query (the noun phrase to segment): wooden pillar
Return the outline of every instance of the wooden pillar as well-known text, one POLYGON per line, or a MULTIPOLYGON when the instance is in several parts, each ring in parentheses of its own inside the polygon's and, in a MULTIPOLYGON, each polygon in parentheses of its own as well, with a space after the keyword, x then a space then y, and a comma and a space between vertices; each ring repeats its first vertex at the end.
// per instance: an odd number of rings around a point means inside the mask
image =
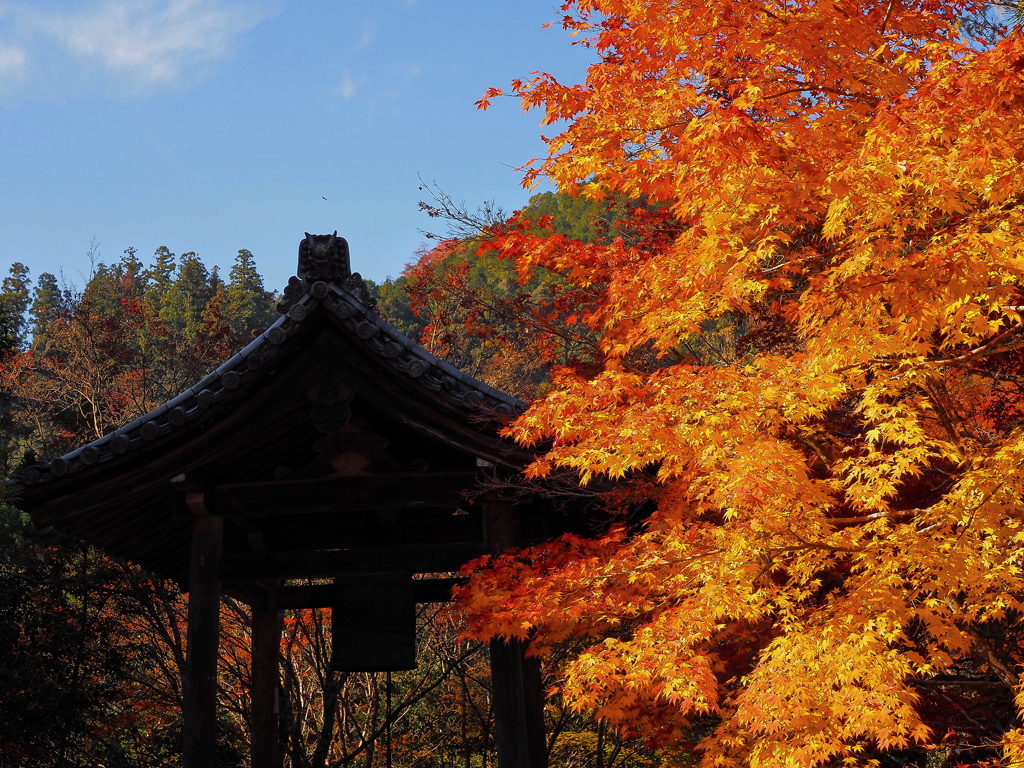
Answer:
MULTIPOLYGON (((495 718, 495 741, 499 768, 547 768, 546 738, 543 717, 544 695, 540 672, 539 660, 524 658, 524 645, 522 641, 497 639, 490 642, 490 659, 492 683, 492 702, 495 718)), ((483 507, 485 541, 495 555, 500 554, 515 544, 516 510, 512 503, 489 496, 483 507)))
POLYGON ((279 661, 281 630, 281 622, 276 603, 276 582, 268 584, 266 605, 252 608, 252 638, 251 701, 251 768, 282 768, 279 729, 279 661))
POLYGON ((535 657, 522 657, 522 673, 525 717, 524 726, 526 731, 528 760, 531 768, 548 768, 547 740, 544 719, 545 691, 542 678, 540 658, 535 657))
POLYGON ((526 739, 525 704, 522 680, 522 661, 521 642, 517 640, 506 641, 496 638, 490 642, 490 660, 492 687, 492 703, 495 719, 495 739, 498 768, 530 768, 526 739))
POLYGON ((488 492, 487 499, 483 504, 483 519, 485 543, 491 553, 497 556, 511 548, 515 545, 516 520, 515 505, 508 501, 501 500, 492 492, 488 492))
MULTIPOLYGON (((194 520, 189 583, 187 658, 183 684, 184 704, 184 733, 183 768, 215 768, 217 684, 217 667, 219 636, 219 612, 220 606, 219 569, 223 536, 223 518, 211 515, 198 515, 194 520)), ((190 498, 190 507, 201 506, 201 497, 195 506, 190 498)))

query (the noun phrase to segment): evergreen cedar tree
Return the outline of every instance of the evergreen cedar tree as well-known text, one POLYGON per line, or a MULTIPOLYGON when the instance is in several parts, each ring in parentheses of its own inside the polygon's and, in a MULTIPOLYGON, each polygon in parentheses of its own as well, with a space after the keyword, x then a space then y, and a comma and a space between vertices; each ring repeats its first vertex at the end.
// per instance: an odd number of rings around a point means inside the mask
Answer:
POLYGON ((558 687, 573 705, 654 743, 698 741, 704 766, 802 766, 890 764, 1024 763, 1019 669, 1024 588, 1024 291, 1024 36, 1015 28, 991 41, 967 38, 962 21, 996 11, 963 0, 706 0, 580 0, 563 4, 565 28, 597 57, 582 84, 565 86, 546 73, 512 84, 510 93, 560 131, 525 175, 528 183, 545 176, 565 192, 640 201, 632 227, 640 236, 588 243, 513 223, 488 243, 513 260, 524 279, 544 267, 595 298, 579 315, 600 340, 601 371, 560 370, 551 391, 507 429, 522 444, 550 446, 527 472, 537 478, 561 469, 624 481, 620 507, 651 510, 641 526, 613 525, 597 539, 570 538, 480 563, 461 597, 476 638, 521 637, 540 655, 572 636, 592 639, 565 669, 558 687), (736 334, 731 359, 704 359, 680 351, 703 334, 729 328, 736 334), (653 352, 658 364, 633 363, 653 352))

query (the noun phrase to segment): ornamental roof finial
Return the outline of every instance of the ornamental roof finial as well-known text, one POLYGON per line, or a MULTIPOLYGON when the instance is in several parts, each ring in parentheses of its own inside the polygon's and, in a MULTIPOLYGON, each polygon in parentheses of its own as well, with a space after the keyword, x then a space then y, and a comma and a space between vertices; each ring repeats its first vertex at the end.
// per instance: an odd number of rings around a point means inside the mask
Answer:
POLYGON ((299 243, 297 277, 310 283, 318 280, 329 281, 342 284, 351 276, 349 248, 346 239, 338 237, 336 229, 332 235, 312 235, 305 232, 305 238, 299 243))

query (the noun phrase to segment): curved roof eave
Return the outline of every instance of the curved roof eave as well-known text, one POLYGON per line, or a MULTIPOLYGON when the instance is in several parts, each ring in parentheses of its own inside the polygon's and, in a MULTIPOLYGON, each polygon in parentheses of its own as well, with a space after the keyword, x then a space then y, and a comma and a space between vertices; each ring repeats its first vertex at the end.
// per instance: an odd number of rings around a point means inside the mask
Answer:
POLYGON ((177 434, 194 422, 210 407, 227 399, 232 391, 258 377, 261 369, 276 358, 313 310, 322 305, 333 317, 335 322, 359 340, 366 349, 418 386, 437 394, 469 416, 512 417, 526 410, 526 403, 466 374, 422 348, 380 317, 365 292, 355 288, 363 286, 357 272, 339 284, 335 279, 311 280, 291 279, 279 309, 283 313, 272 326, 198 383, 146 414, 102 437, 85 444, 58 458, 20 467, 13 481, 26 488, 44 484, 118 458, 143 445, 150 445, 177 434))

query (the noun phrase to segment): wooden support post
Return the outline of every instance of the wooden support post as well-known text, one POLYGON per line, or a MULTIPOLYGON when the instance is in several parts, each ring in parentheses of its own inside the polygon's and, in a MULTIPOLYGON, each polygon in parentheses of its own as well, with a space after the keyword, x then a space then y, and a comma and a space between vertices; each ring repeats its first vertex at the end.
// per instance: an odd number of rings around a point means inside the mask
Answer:
MULTIPOLYGON (((524 645, 521 641, 496 639, 490 642, 490 657, 492 684, 492 702, 495 718, 495 741, 499 768, 547 768, 547 750, 543 716, 544 696, 538 660, 524 658, 524 645)), ((489 549, 497 555, 514 546, 516 524, 515 505, 491 496, 484 503, 484 538, 489 549)))
POLYGON ((544 719, 545 690, 542 679, 540 659, 536 657, 522 657, 522 675, 524 695, 526 746, 530 768, 548 768, 547 740, 544 719))
POLYGON ((268 583, 266 605, 252 608, 252 644, 251 697, 251 768, 281 768, 282 764, 279 740, 279 661, 281 630, 280 616, 276 604, 276 583, 268 583))
MULTIPOLYGON (((204 514, 195 518, 192 543, 189 585, 188 638, 185 677, 183 682, 184 704, 184 735, 183 768, 215 768, 217 684, 217 667, 219 636, 219 611, 220 607, 219 568, 223 536, 223 518, 204 514)), ((194 508, 191 498, 189 506, 194 508)))
POLYGON ((493 492, 489 492, 486 500, 483 504, 483 519, 485 544, 492 554, 498 556, 515 545, 515 526, 516 522, 515 505, 508 501, 501 500, 493 492))
POLYGON ((492 685, 492 703, 495 719, 495 739, 498 768, 530 768, 526 739, 525 706, 522 678, 522 655, 521 642, 517 640, 506 641, 496 638, 490 642, 490 661, 492 685))

